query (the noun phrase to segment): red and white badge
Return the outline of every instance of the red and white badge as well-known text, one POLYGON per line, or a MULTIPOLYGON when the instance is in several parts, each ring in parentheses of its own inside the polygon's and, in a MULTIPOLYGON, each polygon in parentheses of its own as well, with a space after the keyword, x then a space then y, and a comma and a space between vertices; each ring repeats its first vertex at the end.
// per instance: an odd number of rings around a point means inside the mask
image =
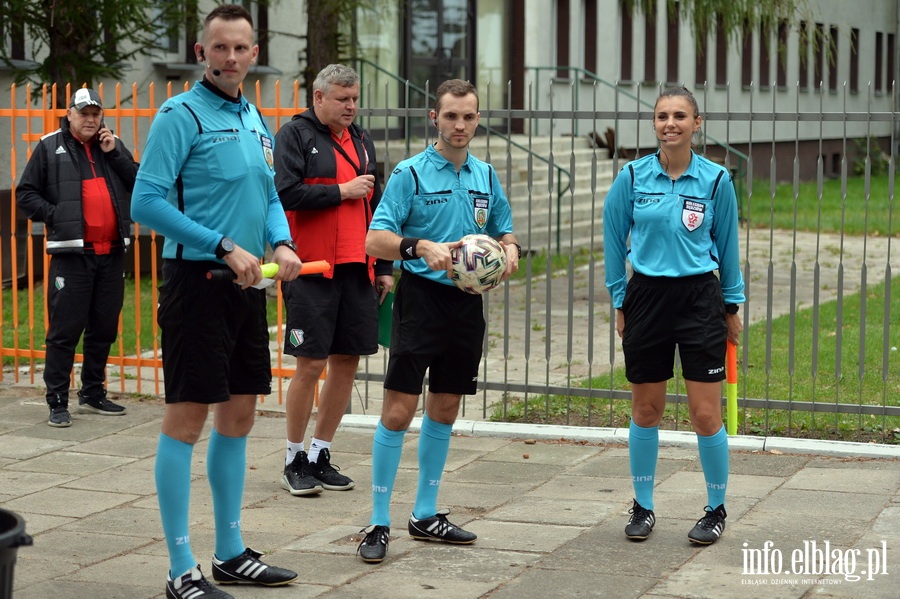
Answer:
POLYGON ((705 215, 706 205, 700 202, 689 200, 684 200, 682 214, 682 224, 690 231, 694 231, 702 225, 705 215))

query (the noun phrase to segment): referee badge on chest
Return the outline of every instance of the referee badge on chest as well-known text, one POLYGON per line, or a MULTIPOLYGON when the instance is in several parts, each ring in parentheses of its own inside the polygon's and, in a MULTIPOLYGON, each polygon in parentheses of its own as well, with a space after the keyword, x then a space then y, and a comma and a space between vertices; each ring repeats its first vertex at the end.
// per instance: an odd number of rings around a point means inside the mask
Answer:
POLYGON ((261 135, 259 136, 263 151, 266 162, 269 168, 274 171, 274 164, 273 147, 272 140, 269 136, 265 135, 261 135))
POLYGON ((490 200, 489 197, 483 196, 474 196, 473 199, 474 219, 476 224, 479 228, 484 228, 486 224, 488 216, 490 200))
POLYGON ((682 223, 689 231, 693 231, 702 225, 704 218, 706 207, 703 203, 691 200, 684 200, 682 212, 682 223))

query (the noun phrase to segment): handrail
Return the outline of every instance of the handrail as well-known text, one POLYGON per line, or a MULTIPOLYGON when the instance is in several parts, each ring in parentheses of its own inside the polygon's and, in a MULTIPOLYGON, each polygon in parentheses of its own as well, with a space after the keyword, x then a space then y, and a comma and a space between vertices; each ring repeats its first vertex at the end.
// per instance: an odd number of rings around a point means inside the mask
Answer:
MULTIPOLYGON (((558 71, 563 70, 572 71, 581 75, 586 79, 603 85, 626 97, 635 101, 639 104, 653 109, 653 104, 604 79, 595 73, 581 67, 560 65, 561 66, 525 66, 526 72, 532 70, 538 73, 542 71, 558 71)), ((715 145, 721 147, 726 153, 726 161, 729 154, 735 155, 737 159, 737 165, 734 177, 740 217, 743 221, 744 178, 747 174, 746 167, 750 157, 732 146, 703 132, 703 139, 711 141, 715 145)), ((540 77, 535 76, 535 106, 539 97, 539 89, 540 77)), ((578 110, 579 96, 575 94, 575 110, 578 110)), ((612 148, 613 153, 618 149, 612 148)))
MULTIPOLYGON (((557 213, 563 196, 569 189, 571 185, 571 174, 567 169, 562 167, 514 140, 508 135, 492 127, 479 123, 479 127, 505 141, 509 145, 522 151, 555 169, 557 175, 556 179, 557 213), (565 185, 563 188, 563 175, 566 175, 565 185)), ((412 83, 407 79, 389 71, 370 60, 360 57, 352 57, 349 62, 364 64, 369 66, 407 88, 421 94, 430 101, 436 99, 434 94, 412 83)), ((364 71, 360 68, 356 68, 360 78, 360 87, 364 88, 363 77, 364 71)), ((407 142, 407 153, 409 149, 409 126, 407 121, 405 133, 405 138, 407 142)), ((561 251, 557 240, 557 252, 561 251)), ((378 113, 373 108, 372 112, 378 113)))

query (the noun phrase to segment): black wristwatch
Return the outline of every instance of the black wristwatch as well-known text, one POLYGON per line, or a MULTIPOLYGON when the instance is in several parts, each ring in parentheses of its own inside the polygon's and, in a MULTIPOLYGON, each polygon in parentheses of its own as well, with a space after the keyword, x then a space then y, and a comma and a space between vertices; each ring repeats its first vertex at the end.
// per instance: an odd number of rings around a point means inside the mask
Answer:
POLYGON ((518 259, 521 260, 522 256, 522 249, 521 245, 517 243, 513 243, 512 245, 514 245, 517 247, 518 255, 518 259))
POLYGON ((297 249, 296 244, 290 239, 286 239, 275 242, 272 246, 273 251, 282 246, 286 246, 296 253, 297 249))
POLYGON ((225 235, 220 241, 216 248, 215 253, 216 258, 222 259, 228 254, 232 252, 236 248, 234 241, 225 235))
POLYGON ((737 314, 739 310, 739 305, 737 304, 726 304, 725 306, 725 310, 727 314, 737 314))

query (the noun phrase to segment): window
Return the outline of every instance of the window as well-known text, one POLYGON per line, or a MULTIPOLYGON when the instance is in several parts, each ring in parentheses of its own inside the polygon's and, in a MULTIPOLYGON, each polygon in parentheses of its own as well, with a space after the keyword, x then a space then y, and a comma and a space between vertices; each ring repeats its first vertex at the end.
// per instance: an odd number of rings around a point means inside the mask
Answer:
POLYGON ((884 37, 882 32, 876 32, 875 43, 875 62, 874 87, 876 93, 882 93, 884 90, 884 80, 883 69, 884 63, 883 59, 884 41, 884 37))
POLYGON ((22 21, 16 19, 11 15, 0 14, 0 46, 8 57, 13 60, 25 60, 25 45, 24 26, 22 21))
POLYGON ((776 60, 776 78, 777 86, 782 89, 787 88, 787 53, 786 55, 789 28, 785 21, 780 21, 778 28, 778 36, 776 52, 775 56, 776 60))
POLYGON ((771 50, 771 39, 769 27, 766 25, 761 25, 759 33, 759 81, 761 89, 769 89, 773 83, 770 78, 771 50))
POLYGON ((894 55, 895 49, 895 36, 892 32, 887 35, 887 75, 888 91, 891 91, 895 82, 895 75, 894 71, 895 65, 895 59, 894 55))
POLYGON ((837 26, 831 26, 829 33, 830 56, 826 57, 828 64, 828 87, 830 91, 838 91, 838 82, 839 30, 837 26))
POLYGON ((633 19, 630 11, 623 9, 621 15, 621 27, 622 37, 621 48, 620 79, 624 81, 631 81, 633 78, 633 19))
POLYGON ((741 77, 742 85, 746 87, 751 85, 753 81, 753 45, 752 32, 748 23, 745 22, 742 27, 741 77))
POLYGON ((706 42, 707 34, 702 37, 704 37, 703 43, 699 47, 695 49, 695 84, 698 86, 702 86, 707 83, 708 73, 707 68, 708 56, 705 50, 707 46, 706 42))
POLYGON ((657 83, 656 66, 656 52, 657 48, 656 31, 656 23, 654 14, 645 14, 645 24, 644 39, 645 43, 644 52, 644 74, 643 81, 646 83, 657 83))
POLYGON ((728 83, 728 67, 727 63, 728 59, 728 42, 724 24, 724 20, 720 14, 717 18, 716 29, 716 84, 724 86, 728 83))
POLYGON ((585 0, 584 37, 584 68, 591 73, 597 74, 597 39, 598 35, 597 20, 597 0, 585 0))
POLYGON ((678 63, 680 54, 679 41, 679 27, 678 4, 676 1, 674 9, 667 11, 667 53, 666 76, 667 82, 675 84, 679 83, 678 63))
MULTIPOLYGON (((558 0, 557 7, 556 50, 556 61, 557 67, 565 67, 569 66, 570 14, 570 5, 569 0, 558 0)), ((568 78, 570 74, 567 68, 557 68, 557 77, 563 79, 568 78)))
POLYGON ((807 22, 801 21, 800 25, 798 45, 799 72, 798 73, 799 87, 801 91, 807 91, 809 87, 809 31, 807 22))
POLYGON ((813 83, 816 88, 821 88, 824 83, 823 71, 825 58, 824 43, 826 43, 824 35, 824 26, 820 23, 816 23, 815 28, 815 39, 813 73, 814 79, 813 83))
POLYGON ((257 42, 259 49, 256 63, 259 65, 269 65, 269 50, 268 43, 269 39, 268 4, 264 3, 258 5, 254 21, 257 33, 257 42))
POLYGON ((857 93, 859 89, 859 28, 852 28, 850 34, 850 44, 849 85, 851 93, 857 93))

